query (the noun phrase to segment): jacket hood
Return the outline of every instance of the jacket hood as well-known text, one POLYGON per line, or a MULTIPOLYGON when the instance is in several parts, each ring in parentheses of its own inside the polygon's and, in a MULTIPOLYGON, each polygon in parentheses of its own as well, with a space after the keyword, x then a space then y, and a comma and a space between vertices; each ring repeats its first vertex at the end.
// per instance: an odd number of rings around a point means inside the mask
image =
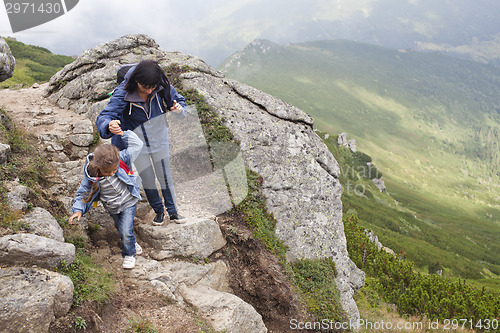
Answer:
POLYGON ((90 181, 94 182, 98 181, 99 177, 95 177, 91 176, 90 175, 88 171, 88 167, 89 163, 93 160, 94 156, 94 153, 90 153, 92 154, 87 155, 86 160, 84 167, 84 173, 85 177, 89 179, 90 181))

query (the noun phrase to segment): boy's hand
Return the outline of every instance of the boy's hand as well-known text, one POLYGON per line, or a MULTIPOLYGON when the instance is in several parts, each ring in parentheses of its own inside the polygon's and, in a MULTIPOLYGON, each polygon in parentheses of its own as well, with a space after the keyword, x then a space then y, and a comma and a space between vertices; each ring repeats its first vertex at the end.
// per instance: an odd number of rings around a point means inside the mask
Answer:
POLYGON ((120 126, 121 123, 120 120, 113 120, 109 122, 108 128, 111 133, 117 135, 123 135, 123 131, 120 126))
POLYGON ((79 211, 75 212, 68 220, 69 224, 72 225, 76 223, 73 223, 73 220, 76 218, 78 222, 79 222, 82 215, 83 214, 79 211))
POLYGON ((170 111, 172 111, 176 113, 182 113, 182 106, 175 100, 174 99, 174 103, 173 105, 170 109, 170 111))

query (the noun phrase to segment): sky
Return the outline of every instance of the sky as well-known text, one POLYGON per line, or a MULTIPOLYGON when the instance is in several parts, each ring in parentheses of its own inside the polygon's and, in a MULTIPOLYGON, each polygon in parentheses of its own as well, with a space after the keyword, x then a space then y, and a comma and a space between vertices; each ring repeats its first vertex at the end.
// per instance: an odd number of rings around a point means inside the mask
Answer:
POLYGON ((474 51, 480 43, 472 43, 474 37, 480 42, 494 42, 482 47, 482 52, 494 52, 493 58, 497 57, 500 37, 500 6, 497 0, 353 0, 143 0, 139 1, 125 0, 79 0, 78 4, 64 15, 42 25, 16 33, 12 33, 5 7, 0 4, 0 36, 14 37, 21 42, 44 47, 57 54, 77 56, 88 49, 128 34, 146 34, 155 40, 163 51, 179 51, 200 57, 214 67, 256 38, 267 38, 279 44, 306 41, 317 39, 333 39, 342 38, 377 44, 393 48, 414 48, 416 40, 430 50, 454 47, 474 51))
MULTIPOLYGON (((128 34, 144 33, 155 39, 162 49, 168 51, 180 51, 193 54, 197 51, 197 25, 192 22, 199 19, 195 16, 202 12, 208 1, 192 0, 173 1, 169 0, 156 1, 150 0, 133 1, 129 0, 80 0, 78 4, 64 15, 42 25, 16 33, 12 33, 5 7, 0 6, 0 36, 13 37, 24 43, 45 47, 54 53, 68 55, 78 55, 84 51, 97 45, 128 34)), ((217 0, 213 3, 221 2, 217 0)))
MULTIPOLYGON (((54 53, 75 56, 90 48, 128 34, 145 34, 153 38, 163 51, 179 51, 201 57, 210 49, 211 43, 216 44, 217 48, 226 49, 227 56, 236 51, 235 46, 242 47, 249 43, 261 33, 254 28, 256 21, 262 30, 262 24, 283 26, 279 19, 285 19, 286 15, 276 15, 292 12, 294 18, 304 16, 312 7, 308 0, 143 0, 139 1, 125 0, 80 0, 76 6, 65 14, 51 21, 36 27, 16 33, 12 33, 5 7, 0 4, 0 36, 13 37, 24 43, 45 47, 54 53), (228 34, 228 24, 231 30, 228 34)), ((320 12, 348 12, 361 7, 374 0, 315 0, 315 6, 329 8, 320 12)), ((286 18, 288 24, 293 24, 292 20, 286 18)), ((213 66, 219 65, 208 62, 213 66)))

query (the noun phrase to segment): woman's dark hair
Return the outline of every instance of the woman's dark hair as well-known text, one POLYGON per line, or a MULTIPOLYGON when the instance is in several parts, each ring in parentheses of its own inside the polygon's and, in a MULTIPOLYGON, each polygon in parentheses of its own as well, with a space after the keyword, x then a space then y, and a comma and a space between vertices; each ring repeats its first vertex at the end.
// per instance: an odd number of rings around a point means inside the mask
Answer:
POLYGON ((137 82, 146 87, 157 86, 169 87, 168 81, 164 71, 158 64, 155 60, 142 60, 136 67, 129 78, 124 88, 127 92, 132 92, 137 90, 137 82))
MULTIPOLYGON (((94 152, 93 159, 89 163, 87 167, 88 174, 93 177, 102 177, 101 169, 108 169, 113 166, 120 162, 120 153, 117 147, 113 145, 109 144, 104 144, 96 148, 94 152)), ((98 190, 99 186, 97 181, 92 184, 91 191, 92 192, 86 193, 86 197, 82 199, 82 203, 87 203, 91 201, 93 196, 98 190)))

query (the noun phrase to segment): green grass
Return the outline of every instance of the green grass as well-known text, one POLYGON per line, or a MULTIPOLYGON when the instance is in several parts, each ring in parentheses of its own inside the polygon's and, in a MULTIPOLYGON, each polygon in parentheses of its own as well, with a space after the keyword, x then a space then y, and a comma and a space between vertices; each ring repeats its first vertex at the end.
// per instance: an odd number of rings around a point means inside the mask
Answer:
POLYGON ((5 38, 6 41, 16 61, 13 77, 0 83, 0 88, 6 88, 18 85, 28 86, 38 82, 43 82, 47 81, 58 71, 67 64, 71 63, 74 59, 68 56, 52 54, 49 50, 41 47, 25 44, 9 38, 5 38))
POLYGON ((129 326, 126 331, 126 333, 157 333, 156 329, 150 322, 147 318, 135 318, 129 321, 129 326))
POLYGON ((75 260, 72 264, 63 264, 59 271, 61 273, 70 277, 74 285, 73 306, 77 306, 87 301, 96 301, 100 303, 104 303, 108 301, 114 290, 116 282, 111 273, 105 271, 100 264, 96 263, 94 259, 86 253, 84 249, 78 247, 75 260))
MULTIPOLYGON (((447 208, 442 204, 435 204, 440 199, 428 194, 421 194, 415 190, 411 191, 397 183, 386 182, 392 193, 381 193, 370 180, 362 177, 371 171, 365 171, 367 157, 359 158, 363 153, 353 153, 348 149, 336 143, 336 137, 330 136, 325 142, 332 152, 343 170, 351 170, 348 172, 341 172, 340 180, 343 188, 342 198, 344 215, 356 214, 361 219, 360 223, 366 228, 373 230, 384 245, 392 249, 397 253, 403 250, 409 259, 413 261, 417 269, 425 273, 436 273, 437 269, 442 269, 445 276, 473 279, 496 290, 500 281, 500 247, 491 234, 491 222, 480 220, 467 209, 461 210, 452 206, 447 208), (393 198, 394 192, 398 190, 402 192, 398 196, 400 201, 397 205, 393 198), (475 233, 468 232, 471 224, 475 224, 475 233), (417 207, 417 212, 405 208, 412 205, 417 207)), ((324 138, 324 133, 318 133, 324 138)))

